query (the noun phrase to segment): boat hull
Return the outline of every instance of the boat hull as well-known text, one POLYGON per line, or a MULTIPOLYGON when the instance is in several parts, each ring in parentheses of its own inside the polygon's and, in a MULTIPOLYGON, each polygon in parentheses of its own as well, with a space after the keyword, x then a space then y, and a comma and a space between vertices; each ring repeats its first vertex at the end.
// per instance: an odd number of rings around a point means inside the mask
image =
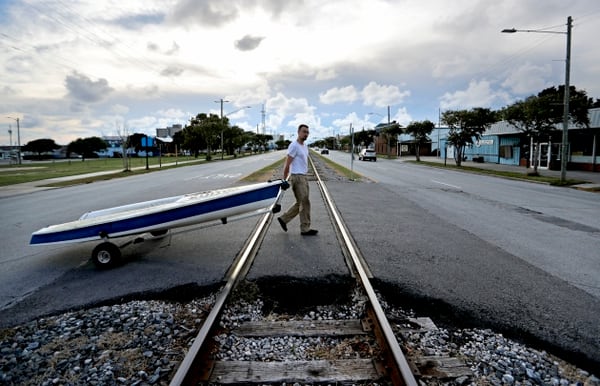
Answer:
POLYGON ((30 241, 30 245, 41 245, 80 242, 127 236, 148 232, 159 231, 207 222, 234 216, 251 213, 255 211, 260 212, 274 204, 277 199, 282 181, 277 181, 189 194, 138 203, 85 213, 79 220, 66 223, 48 226, 33 233, 30 241))

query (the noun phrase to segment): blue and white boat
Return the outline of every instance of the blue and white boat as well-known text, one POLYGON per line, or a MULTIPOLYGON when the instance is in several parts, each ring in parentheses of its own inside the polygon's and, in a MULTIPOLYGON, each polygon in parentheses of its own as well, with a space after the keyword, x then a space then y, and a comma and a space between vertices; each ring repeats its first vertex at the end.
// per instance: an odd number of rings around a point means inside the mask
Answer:
MULTIPOLYGON (((82 215, 78 220, 46 227, 32 233, 30 245, 41 245, 80 242, 109 239, 140 234, 148 232, 154 235, 164 234, 170 229, 218 220, 226 224, 227 218, 245 215, 260 214, 272 209, 276 204, 280 191, 288 188, 288 182, 283 180, 267 182, 229 188, 212 190, 153 200, 89 212, 82 215)), ((96 265, 102 265, 97 262, 96 249, 92 256, 96 265)), ((116 246, 110 246, 113 253, 116 246)))
POLYGON ((121 237, 148 232, 156 232, 221 219, 267 208, 274 203, 278 195, 282 180, 187 194, 88 212, 75 221, 45 227, 33 233, 29 244, 36 245, 79 242, 121 237))

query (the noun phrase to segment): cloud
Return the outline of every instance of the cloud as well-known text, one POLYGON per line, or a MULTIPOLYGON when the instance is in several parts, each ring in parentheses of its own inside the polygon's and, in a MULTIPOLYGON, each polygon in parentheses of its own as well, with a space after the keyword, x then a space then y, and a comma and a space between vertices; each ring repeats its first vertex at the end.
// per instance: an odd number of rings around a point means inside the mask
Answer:
POLYGON ((401 91, 398 86, 390 85, 380 85, 372 80, 371 82, 364 87, 361 93, 364 105, 369 106, 383 107, 402 103, 405 97, 410 96, 410 91, 401 91))
POLYGON ((161 71, 161 75, 164 76, 170 77, 171 76, 180 76, 184 71, 182 68, 174 66, 169 66, 167 67, 161 71))
POLYGON ((228 23, 238 18, 239 12, 235 4, 218 0, 205 0, 201 1, 191 0, 181 0, 176 5, 171 16, 172 22, 187 25, 191 25, 200 24, 204 26, 214 27, 218 27, 228 23))
POLYGON ((114 23, 117 24, 126 29, 133 30, 137 30, 147 25, 159 25, 163 22, 165 18, 165 14, 158 12, 153 13, 138 13, 120 17, 113 20, 114 23))
POLYGON ((266 101, 266 109, 269 115, 269 127, 282 128, 282 124, 287 120, 287 128, 293 128, 294 133, 300 123, 308 124, 311 127, 316 127, 317 119, 315 116, 316 107, 310 105, 310 104, 306 98, 294 98, 288 97, 279 91, 275 96, 266 101))
POLYGON ((242 39, 238 40, 236 40, 234 44, 235 48, 241 51, 250 51, 256 49, 260 44, 264 37, 256 37, 249 35, 245 35, 242 39))
POLYGON ((127 106, 119 104, 115 104, 111 106, 110 111, 113 113, 121 116, 126 115, 129 111, 130 110, 127 106))
POLYGON ((319 94, 319 98, 320 102, 327 105, 336 103, 340 102, 344 102, 351 103, 357 100, 359 96, 358 92, 354 86, 348 86, 340 88, 335 87, 328 90, 325 93, 319 94))
POLYGON ((175 53, 179 52, 180 47, 174 40, 171 47, 171 48, 166 51, 165 54, 170 56, 171 55, 175 54, 175 53))
POLYGON ((67 75, 65 82, 69 97, 78 103, 91 103, 98 102, 106 98, 113 90, 109 85, 107 79, 100 79, 94 82, 88 77, 75 71, 71 75, 67 75))
POLYGON ((325 69, 319 69, 316 74, 315 76, 315 80, 319 81, 326 80, 331 80, 336 78, 337 77, 337 73, 335 69, 331 68, 327 68, 325 69))
POLYGON ((544 79, 552 75, 552 67, 548 64, 540 66, 536 66, 528 62, 513 70, 502 84, 503 87, 508 88, 514 93, 519 95, 530 94, 535 94, 541 90, 550 86, 552 84, 544 79))
POLYGON ((160 49, 159 48, 158 44, 152 42, 148 42, 147 45, 147 49, 151 51, 156 52, 160 49))
POLYGON ((465 109, 477 107, 492 107, 494 104, 507 102, 510 98, 508 94, 501 90, 493 91, 490 82, 485 80, 479 81, 472 80, 469 84, 468 88, 465 90, 461 90, 451 93, 445 93, 440 99, 440 107, 443 109, 465 109))
MULTIPOLYGON (((168 49, 164 51, 164 55, 170 56, 178 52, 180 48, 180 46, 174 41, 173 40, 172 45, 172 46, 168 49)), ((156 52, 160 52, 160 45, 154 42, 148 42, 146 46, 146 47, 149 51, 156 52)))

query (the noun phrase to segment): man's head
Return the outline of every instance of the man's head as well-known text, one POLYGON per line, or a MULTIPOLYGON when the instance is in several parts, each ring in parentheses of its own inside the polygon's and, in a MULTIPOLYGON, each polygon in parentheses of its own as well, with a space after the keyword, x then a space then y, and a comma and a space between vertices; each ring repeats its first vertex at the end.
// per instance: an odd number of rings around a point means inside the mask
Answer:
POLYGON ((300 124, 298 128, 298 140, 302 142, 304 142, 307 138, 309 134, 309 129, 308 125, 304 124, 300 124))

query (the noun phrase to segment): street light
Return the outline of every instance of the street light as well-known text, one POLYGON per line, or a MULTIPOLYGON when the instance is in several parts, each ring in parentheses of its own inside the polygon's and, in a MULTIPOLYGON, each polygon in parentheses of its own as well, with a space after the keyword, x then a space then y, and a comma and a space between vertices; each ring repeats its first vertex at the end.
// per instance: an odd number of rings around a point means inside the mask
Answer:
POLYGON ((560 180, 563 184, 566 180, 567 158, 568 153, 567 149, 568 145, 568 131, 570 92, 569 86, 570 76, 571 39, 572 23, 572 17, 568 15, 567 22, 567 31, 565 32, 560 31, 538 30, 518 30, 514 28, 508 29, 504 29, 500 32, 505 33, 527 32, 538 33, 565 34, 567 38, 566 47, 565 72, 564 98, 563 107, 564 107, 563 114, 562 144, 561 155, 561 169, 560 180))
POLYGON ((227 113, 228 114, 223 115, 223 117, 226 117, 242 110, 247 109, 253 107, 251 106, 245 106, 243 107, 238 109, 227 113))
MULTIPOLYGON (((227 103, 231 102, 222 98, 218 101, 215 101, 215 103, 220 103, 220 110, 221 126, 222 124, 223 125, 223 103, 227 103)), ((224 131, 223 126, 222 127, 221 136, 221 160, 223 160, 223 148, 224 144, 223 139, 224 131)))
POLYGON ((18 164, 21 165, 22 164, 21 159, 21 152, 20 133, 20 128, 19 121, 20 123, 20 118, 8 117, 7 118, 15 120, 17 123, 17 133, 18 147, 17 152, 18 160, 18 164))

